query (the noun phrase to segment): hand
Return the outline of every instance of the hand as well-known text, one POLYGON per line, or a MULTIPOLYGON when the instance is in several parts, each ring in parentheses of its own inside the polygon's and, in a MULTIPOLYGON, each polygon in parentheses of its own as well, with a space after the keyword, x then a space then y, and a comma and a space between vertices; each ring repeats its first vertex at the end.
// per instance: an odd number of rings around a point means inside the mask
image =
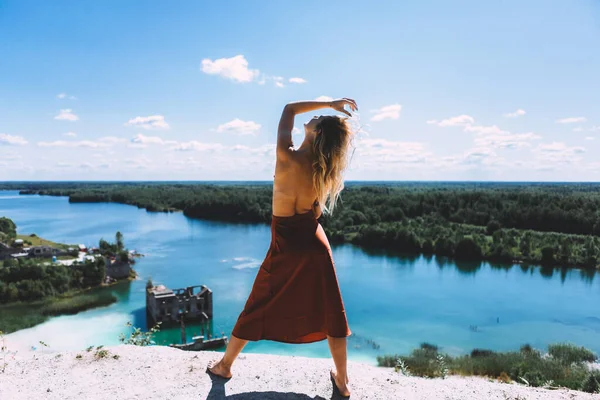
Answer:
POLYGON ((343 98, 341 99, 335 100, 331 103, 330 107, 335 110, 343 113, 350 117, 352 116, 351 113, 344 108, 347 104, 353 112, 357 111, 357 105, 355 101, 351 99, 347 98, 343 98))

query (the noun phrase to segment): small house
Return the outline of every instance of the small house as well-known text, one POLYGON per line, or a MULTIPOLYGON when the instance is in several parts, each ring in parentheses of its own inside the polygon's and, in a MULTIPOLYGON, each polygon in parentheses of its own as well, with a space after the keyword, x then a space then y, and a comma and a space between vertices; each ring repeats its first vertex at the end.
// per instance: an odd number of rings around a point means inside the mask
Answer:
POLYGON ((79 251, 80 252, 87 252, 87 248, 84 244, 80 244, 78 245, 79 251))
POLYGON ((13 247, 17 248, 18 247, 23 247, 24 242, 23 241, 22 239, 15 239, 13 243, 13 247))

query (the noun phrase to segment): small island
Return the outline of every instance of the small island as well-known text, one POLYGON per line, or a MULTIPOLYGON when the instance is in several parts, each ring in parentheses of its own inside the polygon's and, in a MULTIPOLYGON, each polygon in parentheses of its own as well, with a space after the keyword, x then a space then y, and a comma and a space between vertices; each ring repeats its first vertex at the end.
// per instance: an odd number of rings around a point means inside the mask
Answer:
POLYGON ((73 314, 96 307, 106 306, 118 301, 115 296, 102 288, 118 282, 134 279, 136 274, 132 267, 136 253, 125 248, 123 235, 117 231, 114 244, 101 238, 97 247, 88 248, 84 245, 72 245, 57 243, 41 238, 34 234, 25 235, 17 234, 17 228, 14 222, 3 216, 0 220, 0 328, 7 333, 34 326, 45 321, 51 316, 73 314))

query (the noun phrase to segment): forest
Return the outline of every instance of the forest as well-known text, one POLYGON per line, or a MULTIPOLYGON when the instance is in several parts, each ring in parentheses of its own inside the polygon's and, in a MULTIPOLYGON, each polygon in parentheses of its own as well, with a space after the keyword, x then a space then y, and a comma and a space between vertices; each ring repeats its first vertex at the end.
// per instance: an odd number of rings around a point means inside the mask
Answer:
MULTIPOLYGON (((517 262, 554 266, 596 268, 600 259, 600 185, 591 183, 494 183, 448 182, 348 182, 333 215, 322 216, 321 221, 332 243, 351 243, 369 249, 378 249, 405 254, 433 254, 461 260, 487 260, 512 263, 517 262)), ((0 184, 0 189, 20 190, 22 195, 33 194, 69 197, 69 202, 113 202, 134 205, 152 212, 182 211, 188 217, 240 223, 269 223, 271 218, 272 185, 266 182, 246 183, 171 183, 164 182, 114 183, 49 182, 45 183, 15 183, 0 184)))
POLYGON ((31 301, 63 294, 71 291, 99 286, 105 279, 105 260, 101 257, 93 261, 88 261, 84 263, 75 263, 70 266, 58 264, 43 263, 35 259, 8 259, 4 261, 3 266, 0 270, 0 303, 8 303, 18 301, 31 301))

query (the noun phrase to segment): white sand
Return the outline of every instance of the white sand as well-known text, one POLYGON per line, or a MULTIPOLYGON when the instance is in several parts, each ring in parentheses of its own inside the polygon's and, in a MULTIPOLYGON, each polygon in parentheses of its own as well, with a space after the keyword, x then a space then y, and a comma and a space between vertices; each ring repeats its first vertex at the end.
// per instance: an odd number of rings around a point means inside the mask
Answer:
MULTIPOLYGON (((121 346, 109 347, 109 357, 95 360, 93 352, 82 352, 41 353, 37 351, 18 355, 15 360, 9 360, 5 373, 0 373, 0 400, 39 399, 162 399, 205 399, 260 400, 279 399, 292 400, 331 399, 333 391, 328 372, 332 365, 332 360, 250 354, 243 354, 234 366, 234 377, 230 381, 212 380, 205 372, 207 362, 220 356, 210 352, 186 352, 166 347, 121 346), (76 359, 76 354, 81 354, 84 358, 76 359), (112 358, 113 353, 119 355, 119 359, 112 358)), ((591 399, 600 397, 573 391, 529 388, 521 385, 490 382, 486 379, 453 377, 433 380, 403 376, 391 370, 358 363, 349 362, 349 371, 353 399, 436 399, 476 400, 569 399, 591 399)))

